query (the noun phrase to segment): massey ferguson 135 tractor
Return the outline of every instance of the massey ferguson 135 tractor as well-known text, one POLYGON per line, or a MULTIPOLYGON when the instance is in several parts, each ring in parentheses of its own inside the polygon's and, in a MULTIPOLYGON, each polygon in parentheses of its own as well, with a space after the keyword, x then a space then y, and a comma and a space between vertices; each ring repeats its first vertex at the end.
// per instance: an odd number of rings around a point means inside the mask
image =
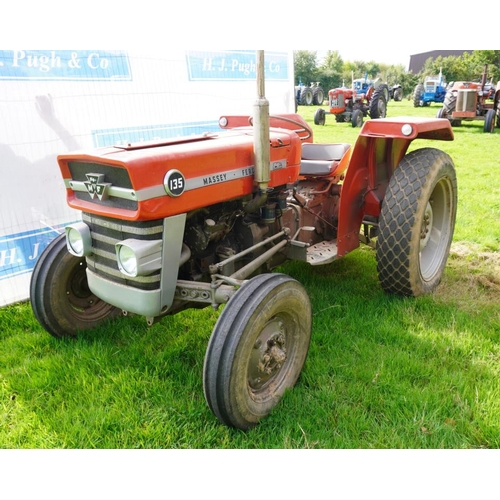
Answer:
MULTIPOLYGON (((329 100, 329 113, 335 115, 336 122, 351 122, 353 127, 361 127, 363 123, 363 118, 369 115, 372 118, 385 118, 386 114, 387 104, 390 94, 388 86, 377 81, 368 83, 365 79, 353 80, 352 88, 338 88, 330 90, 328 94, 329 100)), ((318 108, 315 113, 313 122, 317 125, 325 125, 326 117, 326 111, 322 108, 318 108)))
POLYGON ((485 65, 480 84, 476 82, 456 81, 449 85, 443 103, 443 107, 439 109, 436 116, 439 118, 445 118, 449 119, 452 126, 460 126, 463 121, 484 120, 483 132, 487 133, 493 133, 495 128, 495 120, 497 127, 500 127, 500 81, 495 89, 491 82, 487 84, 487 71, 488 65, 485 65))
POLYGON ((203 373, 204 395, 211 410, 222 423, 241 429, 253 427, 277 405, 284 392, 296 383, 308 352, 312 326, 311 304, 304 286, 289 276, 271 271, 290 258, 311 266, 328 265, 359 247, 360 242, 375 246, 380 284, 386 292, 415 297, 432 292, 440 281, 451 244, 457 206, 456 174, 452 159, 441 150, 426 147, 406 153, 413 139, 454 140, 449 120, 408 118, 374 120, 365 123, 354 146, 344 143, 314 144, 312 130, 298 114, 271 116, 264 92, 263 52, 257 52, 257 96, 253 116, 221 116, 221 132, 155 142, 125 145, 58 156, 69 205, 82 212, 82 221, 66 226, 65 233, 51 242, 37 262, 30 285, 33 313, 44 328, 55 337, 75 337, 79 331, 100 325, 121 313, 143 315, 149 324, 188 308, 224 307, 216 323, 206 351, 203 373))

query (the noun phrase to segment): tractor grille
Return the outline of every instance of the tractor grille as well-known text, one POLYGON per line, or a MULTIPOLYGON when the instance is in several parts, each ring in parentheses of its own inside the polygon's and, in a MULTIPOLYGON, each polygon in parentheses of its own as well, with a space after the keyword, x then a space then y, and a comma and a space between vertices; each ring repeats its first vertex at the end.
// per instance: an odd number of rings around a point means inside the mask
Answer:
POLYGON ((456 111, 461 112, 475 112, 476 108, 476 100, 477 94, 476 90, 472 89, 460 89, 457 96, 456 107, 456 111))
POLYGON ((160 270, 148 276, 141 276, 133 278, 124 276, 119 270, 115 250, 115 243, 131 238, 145 240, 161 240, 163 231, 163 220, 159 220, 143 222, 129 222, 83 213, 82 220, 91 228, 93 254, 86 258, 88 268, 97 274, 113 282, 124 285, 144 290, 155 290, 160 288, 160 270))
MULTIPOLYGON (((108 183, 117 188, 132 189, 132 184, 127 169, 95 163, 73 161, 68 164, 71 175, 73 181, 84 182, 88 182, 87 174, 100 174, 104 175, 104 182, 108 183)), ((104 199, 99 199, 96 195, 93 199, 90 194, 84 190, 82 191, 76 191, 75 196, 79 199, 103 206, 119 208, 130 210, 137 210, 138 205, 136 200, 132 200, 112 195, 104 199)))

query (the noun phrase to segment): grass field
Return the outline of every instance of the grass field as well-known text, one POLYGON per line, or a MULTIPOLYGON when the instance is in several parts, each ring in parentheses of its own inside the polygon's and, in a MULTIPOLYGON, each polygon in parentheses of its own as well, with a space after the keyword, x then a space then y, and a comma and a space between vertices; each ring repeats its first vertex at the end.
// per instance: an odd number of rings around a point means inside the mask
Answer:
MULTIPOLYGON (((500 447, 500 192, 500 130, 484 135, 481 122, 470 122, 455 130, 455 142, 416 141, 412 148, 430 145, 448 152, 454 160, 458 174, 459 202, 454 242, 443 281, 434 295, 413 299, 386 295, 378 284, 374 249, 364 247, 325 267, 314 268, 294 261, 279 269, 304 283, 313 304, 313 336, 308 358, 299 381, 270 416, 248 433, 222 426, 210 412, 203 397, 202 372, 205 351, 217 314, 210 309, 183 312, 148 328, 142 318, 121 318, 110 325, 86 333, 75 341, 53 339, 37 323, 28 304, 16 304, 0 310, 0 448, 173 448, 330 449, 334 448, 463 449, 500 447)), ((316 142, 354 142, 359 131, 328 116, 325 127, 313 126, 316 142)), ((411 115, 434 116, 439 106, 415 109, 410 101, 388 103, 388 116, 411 115)), ((299 112, 311 122, 315 108, 299 108, 299 112)))

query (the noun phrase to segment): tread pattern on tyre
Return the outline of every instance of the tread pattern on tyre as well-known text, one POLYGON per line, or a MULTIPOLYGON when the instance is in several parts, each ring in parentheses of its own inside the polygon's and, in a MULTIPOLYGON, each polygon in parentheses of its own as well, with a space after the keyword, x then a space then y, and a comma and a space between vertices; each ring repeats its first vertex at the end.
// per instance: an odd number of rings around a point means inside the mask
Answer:
MULTIPOLYGON (((432 148, 422 148, 405 156, 391 178, 382 207, 379 228, 380 233, 377 242, 377 267, 379 279, 383 289, 388 292, 406 296, 414 296, 426 293, 432 290, 419 290, 414 281, 412 275, 412 242, 415 232, 420 230, 416 225, 416 214, 422 195, 423 188, 428 181, 429 174, 433 168, 437 168, 444 163, 452 164, 452 160, 445 152, 432 148)), ((456 197, 456 179, 453 168, 452 186, 456 197)), ((453 226, 456 212, 456 198, 453 200, 453 226)), ((451 227, 450 244, 453 231, 451 227)))
MULTIPOLYGON (((300 283, 285 274, 275 273, 269 273, 256 276, 249 281, 240 289, 239 293, 235 294, 222 312, 214 331, 219 327, 216 339, 213 333, 206 350, 203 372, 203 382, 205 398, 210 409, 219 420, 229 426, 246 430, 257 424, 259 419, 252 421, 242 414, 242 410, 233 407, 231 402, 230 395, 227 391, 231 365, 228 361, 233 355, 240 340, 233 332, 243 330, 254 310, 256 304, 249 298, 265 297, 270 291, 287 282, 292 282, 301 287, 300 283), (234 300, 243 301, 240 310, 228 306, 234 300)), ((296 380, 290 380, 292 386, 296 380)), ((308 303, 310 317, 311 307, 308 303)), ((309 335, 308 344, 310 339, 310 331, 309 335)))

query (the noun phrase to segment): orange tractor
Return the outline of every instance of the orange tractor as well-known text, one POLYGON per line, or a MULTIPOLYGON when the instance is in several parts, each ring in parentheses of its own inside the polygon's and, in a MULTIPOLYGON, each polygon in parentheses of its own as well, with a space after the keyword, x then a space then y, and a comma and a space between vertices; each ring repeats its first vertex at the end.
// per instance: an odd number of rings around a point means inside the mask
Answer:
POLYGON ((211 411, 224 424, 245 430, 255 425, 277 405, 287 389, 296 383, 304 364, 311 338, 312 308, 306 289, 292 277, 272 271, 287 260, 301 261, 306 266, 326 266, 364 244, 375 246, 381 288, 390 293, 413 296, 431 293, 441 280, 453 235, 457 205, 457 182, 452 158, 439 149, 426 147, 407 153, 413 139, 453 140, 452 128, 447 120, 407 118, 373 120, 365 123, 355 144, 313 142, 313 131, 298 114, 271 116, 264 92, 263 52, 257 54, 258 93, 252 116, 221 116, 221 131, 157 142, 124 145, 58 156, 58 161, 70 206, 82 212, 81 221, 66 226, 65 233, 52 241, 36 263, 30 286, 31 306, 40 324, 54 337, 76 337, 80 331, 102 325, 120 314, 138 313, 150 324, 185 309, 223 306, 208 343, 203 370, 204 395, 211 411))
POLYGON ((457 81, 450 84, 447 89, 442 108, 439 109, 436 116, 439 118, 446 118, 451 122, 452 126, 460 126, 463 121, 482 120, 484 123, 483 131, 487 133, 493 133, 495 128, 495 121, 497 127, 500 127, 500 81, 496 88, 491 83, 487 83, 487 71, 488 65, 485 65, 481 80, 480 82, 457 81))
MULTIPOLYGON (((329 109, 329 113, 334 115, 337 122, 350 122, 353 127, 361 127, 365 116, 372 118, 385 118, 390 94, 388 86, 377 81, 373 82, 363 78, 354 80, 351 88, 347 88, 343 87, 330 90, 328 94, 329 109)), ((325 125, 326 119, 326 111, 322 108, 318 108, 315 113, 313 122, 317 125, 325 125)))

